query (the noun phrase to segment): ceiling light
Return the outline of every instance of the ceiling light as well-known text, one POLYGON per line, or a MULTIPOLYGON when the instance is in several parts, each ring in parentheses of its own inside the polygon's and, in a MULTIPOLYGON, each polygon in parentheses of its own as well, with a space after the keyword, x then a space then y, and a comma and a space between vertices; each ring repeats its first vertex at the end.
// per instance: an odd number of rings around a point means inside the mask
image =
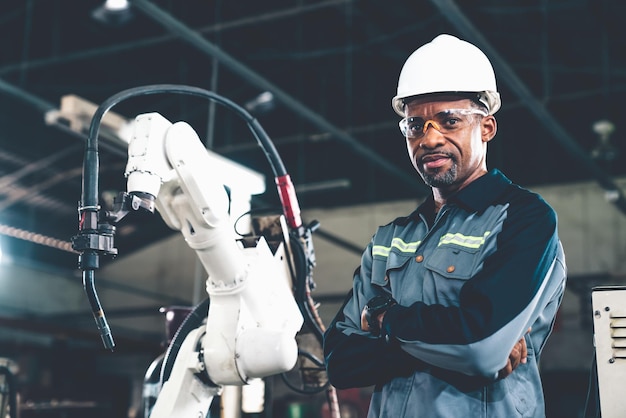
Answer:
POLYGON ((92 17, 99 22, 109 26, 120 26, 129 22, 133 17, 133 13, 131 10, 128 0, 106 0, 103 5, 95 9, 92 13, 92 17))
POLYGON ((591 152, 591 156, 593 159, 609 163, 615 160, 619 155, 618 149, 611 143, 610 138, 615 129, 615 127, 613 123, 607 120, 599 120, 593 124, 592 129, 598 136, 598 143, 591 152))
POLYGON ((275 108, 276 103, 275 102, 274 96, 270 91, 265 91, 249 101, 245 103, 245 107, 250 113, 254 115, 258 115, 268 113, 275 108))

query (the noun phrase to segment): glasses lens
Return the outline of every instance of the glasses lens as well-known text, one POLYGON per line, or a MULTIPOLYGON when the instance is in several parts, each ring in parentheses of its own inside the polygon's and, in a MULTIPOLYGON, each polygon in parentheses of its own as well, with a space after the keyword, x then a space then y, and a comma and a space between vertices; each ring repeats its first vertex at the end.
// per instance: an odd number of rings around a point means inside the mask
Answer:
POLYGON ((420 138, 425 135, 426 130, 431 126, 442 133, 451 133, 465 128, 471 125, 473 121, 472 116, 478 114, 486 116, 485 112, 478 109, 449 109, 440 112, 427 119, 420 117, 410 117, 402 119, 399 124, 401 132, 408 138, 420 138))
POLYGON ((407 137, 415 138, 424 135, 424 119, 417 117, 408 117, 410 118, 405 118, 400 121, 400 129, 403 135, 407 137))

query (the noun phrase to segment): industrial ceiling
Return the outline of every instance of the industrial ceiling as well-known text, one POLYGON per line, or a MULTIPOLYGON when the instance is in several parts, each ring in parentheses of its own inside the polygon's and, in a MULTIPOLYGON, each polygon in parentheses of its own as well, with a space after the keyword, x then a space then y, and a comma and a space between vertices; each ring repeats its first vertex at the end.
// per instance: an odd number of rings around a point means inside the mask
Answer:
MULTIPOLYGON (((624 211, 624 198, 611 179, 626 174, 626 151, 621 96, 626 89, 625 25, 626 3, 618 0, 477 0, 469 2, 446 0, 416 1, 337 0, 213 1, 131 0, 131 15, 111 25, 93 17, 103 0, 7 0, 0 3, 0 227, 2 251, 17 261, 64 271, 75 271, 78 257, 69 244, 78 227, 77 207, 81 197, 83 158, 90 120, 85 114, 115 94, 137 86, 172 84, 192 86, 212 91, 244 107, 268 91, 274 99, 268 105, 249 108, 269 134, 295 184, 302 208, 326 208, 424 197, 426 190, 412 168, 390 104, 403 61, 415 48, 442 33, 454 34, 483 48, 494 64, 504 106, 497 114, 500 132, 490 145, 488 166, 500 168, 513 180, 527 187, 595 180, 608 192, 607 205, 616 204, 624 211)), ((274 180, 266 156, 239 117, 207 99, 178 94, 157 94, 128 99, 110 110, 112 120, 130 121, 138 114, 157 111, 170 120, 189 122, 211 150, 266 175, 268 192, 252 202, 258 206, 278 206, 274 180)), ((125 186, 126 149, 111 130, 100 133, 100 191, 103 204, 125 186)), ((158 217, 136 215, 119 226, 116 244, 122 257, 172 233, 158 217)))

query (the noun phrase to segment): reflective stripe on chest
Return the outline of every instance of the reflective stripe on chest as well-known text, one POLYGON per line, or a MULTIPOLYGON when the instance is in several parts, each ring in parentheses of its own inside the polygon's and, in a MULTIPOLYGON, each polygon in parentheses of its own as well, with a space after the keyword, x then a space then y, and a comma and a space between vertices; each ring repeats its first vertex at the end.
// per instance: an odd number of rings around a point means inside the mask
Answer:
POLYGON ((458 233, 447 233, 442 236, 439 241, 438 246, 446 245, 447 244, 452 244, 468 248, 477 249, 484 245, 486 237, 490 234, 490 231, 486 231, 482 236, 469 236, 458 233))

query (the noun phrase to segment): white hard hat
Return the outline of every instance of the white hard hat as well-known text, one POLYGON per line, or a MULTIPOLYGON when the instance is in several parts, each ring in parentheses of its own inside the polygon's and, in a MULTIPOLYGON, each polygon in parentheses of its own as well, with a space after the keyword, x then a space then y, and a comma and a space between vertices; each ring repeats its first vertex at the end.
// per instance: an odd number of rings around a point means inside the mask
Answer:
POLYGON ((450 92, 469 93, 477 93, 477 99, 487 107, 489 114, 494 114, 500 107, 501 103, 499 94, 497 90, 495 75, 489 59, 481 50, 472 44, 447 34, 443 34, 438 36, 412 53, 405 62, 400 74, 397 89, 397 94, 392 100, 392 106, 399 115, 404 116, 404 99, 410 97, 424 94, 450 92))

